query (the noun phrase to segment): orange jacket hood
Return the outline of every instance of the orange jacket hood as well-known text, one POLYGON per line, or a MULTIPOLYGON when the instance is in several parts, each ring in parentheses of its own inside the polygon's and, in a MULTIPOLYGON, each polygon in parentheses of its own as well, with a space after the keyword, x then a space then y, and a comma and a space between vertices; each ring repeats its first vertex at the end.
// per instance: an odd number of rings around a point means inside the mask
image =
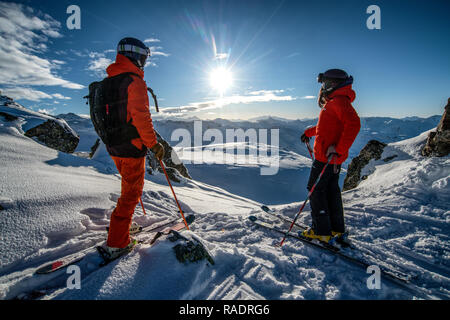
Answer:
POLYGON ((116 59, 116 61, 109 66, 107 67, 106 71, 109 77, 112 77, 122 73, 129 72, 135 73, 135 74, 139 75, 139 77, 143 79, 144 77, 144 71, 140 69, 131 62, 128 58, 123 55, 119 54, 117 54, 116 59))

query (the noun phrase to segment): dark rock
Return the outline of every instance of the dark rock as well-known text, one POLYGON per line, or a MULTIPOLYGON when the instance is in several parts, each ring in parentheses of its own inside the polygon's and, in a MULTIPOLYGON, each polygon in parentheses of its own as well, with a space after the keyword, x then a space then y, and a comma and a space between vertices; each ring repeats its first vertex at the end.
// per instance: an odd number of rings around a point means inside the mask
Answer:
MULTIPOLYGON (((173 149, 159 134, 159 133, 155 131, 157 137, 157 141, 162 144, 165 150, 165 155, 163 161, 165 165, 166 171, 168 175, 170 180, 179 183, 183 178, 192 179, 187 169, 181 161, 177 161, 178 158, 175 151, 173 149)), ((153 152, 149 151, 147 155, 147 170, 149 174, 153 174, 156 170, 163 173, 163 169, 161 168, 158 160, 155 156, 153 152)))
POLYGON ((171 231, 171 235, 168 239, 173 242, 181 242, 173 247, 177 260, 182 263, 195 262, 200 261, 205 259, 212 265, 216 264, 215 263, 211 256, 201 242, 195 239, 188 239, 180 234, 180 233, 175 231, 171 231))
POLYGON ((343 191, 351 190, 357 186, 361 180, 367 179, 367 176, 361 177, 361 172, 364 167, 373 159, 378 160, 380 159, 386 144, 383 143, 376 140, 371 140, 361 151, 357 157, 353 158, 348 168, 346 177, 344 181, 343 191))
POLYGON ((8 122, 14 121, 18 119, 18 117, 14 116, 4 112, 0 112, 0 116, 4 117, 6 121, 10 121, 8 122))
POLYGON ((47 146, 54 149, 64 152, 69 153, 73 153, 77 146, 79 142, 79 137, 73 133, 73 131, 68 128, 61 125, 55 120, 50 119, 43 123, 37 126, 26 131, 25 134, 28 137, 35 137, 41 142, 47 146))
POLYGON ((0 205, 0 211, 3 210, 5 209, 3 208, 2 205, 0 205))
POLYGON ((450 98, 449 98, 442 117, 435 131, 430 132, 428 136, 427 141, 424 147, 421 152, 423 156, 435 156, 440 157, 448 155, 450 152, 450 98))

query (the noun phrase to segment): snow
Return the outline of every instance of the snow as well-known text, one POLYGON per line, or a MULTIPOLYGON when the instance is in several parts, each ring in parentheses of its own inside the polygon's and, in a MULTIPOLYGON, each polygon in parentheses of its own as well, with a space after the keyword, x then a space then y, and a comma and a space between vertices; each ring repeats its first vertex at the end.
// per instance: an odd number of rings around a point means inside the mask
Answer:
MULTIPOLYGON (((173 185, 185 214, 195 214, 196 220, 184 235, 198 238, 204 243, 215 261, 215 266, 203 261, 184 265, 177 261, 172 249, 173 243, 162 237, 152 246, 141 244, 130 254, 102 268, 97 268, 100 259, 95 250, 89 251, 85 259, 77 263, 81 270, 81 289, 68 289, 65 284, 69 276, 63 269, 48 275, 33 275, 34 271, 46 262, 89 247, 105 239, 109 217, 120 193, 120 178, 104 149, 100 148, 92 160, 52 150, 22 135, 22 120, 7 122, 0 117, 0 182, 0 204, 4 209, 0 211, 0 299, 22 298, 34 290, 42 290, 42 299, 403 299, 426 298, 448 299, 450 295, 449 193, 450 157, 424 158, 418 153, 426 138, 426 132, 408 140, 391 143, 386 147, 381 159, 369 164, 372 174, 355 189, 343 194, 347 222, 354 244, 361 249, 351 254, 368 259, 374 263, 415 277, 411 280, 414 292, 383 278, 381 290, 369 290, 366 285, 368 275, 365 269, 289 238, 281 249, 273 246, 281 240, 280 234, 253 226, 247 217, 254 214, 264 221, 274 221, 259 209, 262 202, 255 200, 257 188, 245 185, 234 193, 217 185, 233 183, 219 180, 225 175, 244 180, 256 175, 257 166, 234 166, 220 176, 216 174, 227 165, 221 163, 211 166, 203 165, 195 175, 208 182, 195 180, 173 185), (382 160, 393 155, 398 156, 387 162, 382 160)), ((163 222, 180 215, 164 176, 147 176, 142 198, 147 216, 138 204, 134 220, 144 226, 163 222)), ((281 159, 293 159, 283 164, 283 170, 301 171, 298 187, 303 189, 309 163, 302 154, 280 147, 281 159)), ((272 206, 288 217, 293 217, 302 203, 295 202, 272 206)), ((271 190, 270 197, 282 197, 286 189, 280 186, 271 190)), ((267 182, 256 180, 261 189, 280 180, 269 176, 267 182)), ((310 224, 308 206, 298 221, 310 224)), ((280 228, 287 229, 288 225, 276 222, 280 228)))

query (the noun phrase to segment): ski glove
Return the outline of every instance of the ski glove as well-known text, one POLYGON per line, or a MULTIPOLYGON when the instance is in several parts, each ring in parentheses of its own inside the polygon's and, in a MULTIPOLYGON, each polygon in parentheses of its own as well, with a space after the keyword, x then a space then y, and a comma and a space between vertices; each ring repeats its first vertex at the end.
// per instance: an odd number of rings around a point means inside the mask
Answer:
POLYGON ((157 142, 151 149, 155 154, 156 158, 160 161, 162 160, 165 154, 165 150, 161 143, 157 142))
POLYGON ((301 141, 304 143, 309 143, 310 139, 311 138, 305 135, 307 134, 303 133, 301 137, 301 141))
POLYGON ((326 157, 328 158, 329 156, 334 154, 337 157, 340 155, 337 153, 334 145, 330 145, 327 150, 326 157))

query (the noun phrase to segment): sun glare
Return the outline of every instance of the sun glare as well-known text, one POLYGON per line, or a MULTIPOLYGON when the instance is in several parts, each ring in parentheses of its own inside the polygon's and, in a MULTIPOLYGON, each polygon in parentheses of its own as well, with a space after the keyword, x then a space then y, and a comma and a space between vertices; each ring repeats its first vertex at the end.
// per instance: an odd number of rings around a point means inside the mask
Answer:
POLYGON ((232 75, 230 71, 222 67, 219 67, 211 72, 210 77, 210 83, 212 87, 213 88, 218 91, 222 94, 232 85, 232 75))

